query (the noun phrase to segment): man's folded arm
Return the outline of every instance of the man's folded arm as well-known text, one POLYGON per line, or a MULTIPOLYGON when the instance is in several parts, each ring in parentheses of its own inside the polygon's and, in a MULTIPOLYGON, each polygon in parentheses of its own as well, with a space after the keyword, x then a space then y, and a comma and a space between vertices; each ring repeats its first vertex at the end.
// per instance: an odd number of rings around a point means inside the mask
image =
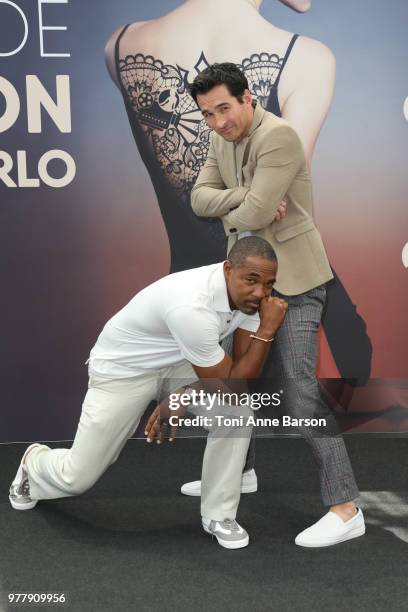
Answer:
POLYGON ((250 188, 240 206, 226 214, 222 218, 226 234, 230 236, 230 230, 235 227, 238 231, 257 230, 267 227, 274 222, 279 204, 285 196, 296 175, 305 159, 301 143, 295 131, 288 126, 281 126, 265 139, 263 150, 259 153, 257 165, 250 188))
POLYGON ((234 354, 232 359, 230 355, 225 353, 223 359, 218 363, 211 367, 202 367, 192 364, 197 375, 200 380, 211 379, 220 379, 225 381, 235 379, 242 380, 256 378, 260 376, 263 367, 270 348, 270 343, 251 340, 251 334, 259 334, 272 337, 272 332, 265 333, 260 325, 258 331, 252 332, 248 330, 239 329, 234 332, 234 354))
POLYGON ((233 378, 238 379, 255 378, 259 376, 270 347, 269 343, 250 340, 250 334, 256 333, 265 338, 272 337, 277 327, 265 329, 257 317, 249 324, 244 322, 243 325, 249 329, 239 329, 234 332, 234 343, 236 347, 234 359, 227 355, 219 344, 219 324, 217 316, 206 307, 197 306, 193 309, 187 306, 180 306, 170 311, 166 316, 166 322, 185 359, 191 363, 199 378, 228 379, 233 378), (240 350, 236 349, 240 344, 240 350))
POLYGON ((249 188, 241 187, 236 187, 228 189, 225 185, 220 174, 211 138, 210 139, 210 146, 206 162, 201 170, 191 193, 191 202, 192 208, 196 215, 203 217, 220 217, 226 214, 233 208, 241 204, 249 188))

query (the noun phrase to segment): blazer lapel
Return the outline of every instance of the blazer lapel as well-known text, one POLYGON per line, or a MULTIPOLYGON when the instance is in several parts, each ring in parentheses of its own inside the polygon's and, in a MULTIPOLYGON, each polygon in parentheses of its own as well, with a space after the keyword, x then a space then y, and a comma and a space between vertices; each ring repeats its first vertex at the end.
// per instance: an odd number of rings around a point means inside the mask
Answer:
POLYGON ((257 102, 254 109, 254 114, 251 127, 247 136, 240 141, 237 145, 234 145, 235 151, 235 158, 236 166, 235 164, 236 184, 239 186, 241 186, 243 182, 242 171, 243 166, 247 160, 247 147, 252 134, 258 127, 261 124, 265 114, 265 112, 259 102, 257 102))
POLYGON ((234 150, 235 156, 235 163, 236 185, 241 186, 243 181, 242 180, 242 170, 244 158, 245 151, 249 140, 248 137, 246 137, 236 145, 234 145, 235 151, 234 150))
POLYGON ((266 113, 258 101, 254 109, 254 115, 250 131, 244 139, 236 145, 231 142, 225 141, 222 137, 218 137, 219 154, 218 161, 226 186, 229 188, 236 186, 242 186, 243 182, 242 169, 247 160, 247 147, 252 134, 261 123, 266 113))

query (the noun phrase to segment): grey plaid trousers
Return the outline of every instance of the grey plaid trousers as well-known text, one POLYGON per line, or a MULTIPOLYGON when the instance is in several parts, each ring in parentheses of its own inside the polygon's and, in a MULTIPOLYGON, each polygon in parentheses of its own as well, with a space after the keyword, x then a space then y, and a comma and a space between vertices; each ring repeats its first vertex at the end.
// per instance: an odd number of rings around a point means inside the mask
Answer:
MULTIPOLYGON (((318 467, 322 500, 324 505, 328 506, 354 500, 359 494, 343 438, 337 432, 337 427, 334 416, 323 399, 316 376, 318 349, 318 332, 326 295, 325 284, 297 296, 286 296, 274 291, 274 295, 281 297, 287 301, 289 306, 284 322, 277 333, 262 374, 263 387, 268 379, 273 381, 273 387, 280 383, 285 390, 286 398, 284 408, 285 414, 297 418, 326 418, 328 425, 329 437, 306 427, 299 427, 297 431, 303 436, 311 448, 318 467)), ((244 471, 254 466, 254 438, 252 438, 244 471)))

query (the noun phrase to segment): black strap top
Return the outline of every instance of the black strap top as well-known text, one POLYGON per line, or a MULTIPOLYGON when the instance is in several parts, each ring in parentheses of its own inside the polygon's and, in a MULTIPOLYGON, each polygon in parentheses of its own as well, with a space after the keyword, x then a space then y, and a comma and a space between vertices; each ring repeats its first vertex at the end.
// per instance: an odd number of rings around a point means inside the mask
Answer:
MULTIPOLYGON (((220 220, 199 218, 193 213, 190 203, 190 194, 199 172, 207 157, 210 130, 205 123, 199 110, 188 92, 188 82, 195 77, 178 65, 165 64, 154 56, 137 53, 120 58, 120 42, 129 25, 122 29, 115 46, 115 62, 117 75, 135 142, 152 181, 169 238, 171 253, 171 272, 218 262, 224 260, 227 250, 226 237, 220 220)), ((298 35, 294 34, 291 40, 284 57, 264 52, 245 58, 239 67, 247 77, 250 90, 256 100, 268 111, 281 116, 278 98, 278 86, 282 72, 298 35)), ((203 52, 195 65, 196 74, 209 65, 203 52)))

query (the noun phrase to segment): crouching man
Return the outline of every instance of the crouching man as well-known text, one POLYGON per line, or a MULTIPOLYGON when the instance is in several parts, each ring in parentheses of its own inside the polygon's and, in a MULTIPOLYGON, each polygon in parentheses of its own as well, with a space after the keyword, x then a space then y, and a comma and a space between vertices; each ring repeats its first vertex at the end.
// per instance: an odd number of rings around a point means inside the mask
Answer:
MULTIPOLYGON (((270 297, 277 272, 276 255, 269 243, 258 237, 248 237, 237 242, 226 261, 169 275, 142 290, 106 324, 90 354, 89 363, 89 384, 74 442, 70 449, 52 449, 37 443, 30 445, 25 452, 10 490, 9 498, 13 509, 24 510, 34 508, 38 501, 81 494, 91 487, 118 457, 128 438, 133 435, 149 403, 158 397, 160 389, 167 383, 169 392, 181 392, 180 379, 190 385, 199 378, 201 387, 208 378, 225 380, 255 378, 260 375, 274 335, 285 317, 287 305, 283 299, 270 297), (233 359, 220 347, 220 341, 234 333, 233 359)), ((248 533, 235 521, 240 495, 241 476, 249 443, 250 429, 244 434, 239 426, 232 426, 219 435, 215 428, 210 430, 203 462, 201 512, 204 531, 216 536, 220 544, 227 548, 241 548, 249 543, 248 533)), ((149 440, 153 439, 165 417, 161 403, 161 414, 155 413, 149 423, 149 440)), ((189 406, 193 414, 206 414, 206 406, 189 406)), ((231 415, 234 411, 234 406, 225 406, 231 415)))

